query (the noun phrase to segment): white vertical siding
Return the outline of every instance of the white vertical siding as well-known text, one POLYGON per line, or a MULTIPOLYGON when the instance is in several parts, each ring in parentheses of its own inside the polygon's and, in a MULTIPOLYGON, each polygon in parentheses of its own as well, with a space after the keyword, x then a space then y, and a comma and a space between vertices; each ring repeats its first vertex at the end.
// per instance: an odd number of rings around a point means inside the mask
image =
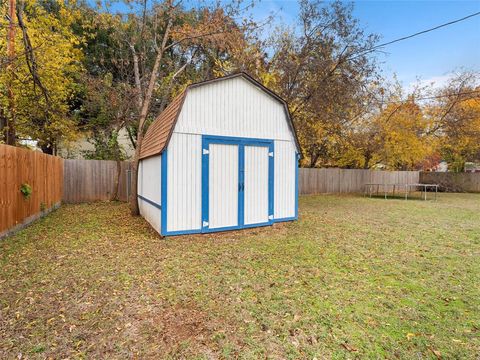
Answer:
POLYGON ((176 133, 172 135, 167 151, 168 156, 167 169, 167 231, 193 230, 201 228, 201 168, 202 164, 201 153, 201 136, 190 134, 178 134, 176 133))
MULTIPOLYGON (((168 161, 167 172, 167 232, 198 230, 202 229, 202 135, 212 135, 249 138, 271 139, 275 141, 274 170, 274 217, 278 219, 295 217, 295 147, 294 136, 290 128, 283 104, 248 81, 239 77, 189 89, 167 150, 168 161)), ((238 226, 238 145, 211 144, 209 159, 209 229, 238 226)), ((246 168, 245 181, 245 224, 268 222, 268 191, 263 191, 268 185, 268 148, 246 146, 245 151, 246 168)), ((150 182, 158 184, 158 201, 160 197, 160 162, 158 162, 158 173, 151 175, 150 182)), ((142 204, 143 213, 147 207, 155 209, 159 215, 159 210, 149 205, 142 204)), ((160 216, 156 216, 159 224, 153 227, 160 230, 160 216)), ((141 190, 148 194, 149 189, 141 190)))
POLYGON ((295 147, 292 142, 280 141, 275 141, 274 146, 274 218, 277 219, 295 217, 295 174, 296 160, 295 147))
MULTIPOLYGON (((138 194, 158 204, 161 204, 161 156, 157 155, 143 160, 139 162, 138 177, 138 194)), ((151 225, 156 231, 160 232, 161 226, 161 213, 160 209, 145 201, 139 198, 138 200, 140 213, 151 225)))
POLYGON ((242 78, 235 78, 216 82, 188 90, 178 121, 174 132, 240 137, 259 138, 294 141, 288 122, 283 104, 264 91, 242 78))
POLYGON ((267 147, 255 146, 245 146, 245 150, 244 195, 244 225, 268 222, 269 198, 269 185, 268 181, 269 169, 269 150, 267 147))
POLYGON ((233 226, 238 225, 238 169, 239 165, 238 152, 238 145, 210 144, 209 149, 209 229, 233 226))

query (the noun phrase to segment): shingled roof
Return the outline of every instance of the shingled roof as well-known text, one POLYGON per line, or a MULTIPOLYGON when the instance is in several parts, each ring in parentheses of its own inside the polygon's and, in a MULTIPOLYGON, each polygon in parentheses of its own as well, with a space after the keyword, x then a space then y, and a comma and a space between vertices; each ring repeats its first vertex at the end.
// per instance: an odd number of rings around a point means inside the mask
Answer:
POLYGON ((269 94, 283 104, 288 120, 289 126, 293 133, 295 142, 300 152, 300 148, 296 132, 291 119, 287 104, 282 98, 244 72, 242 72, 189 85, 184 91, 175 97, 172 101, 150 126, 147 131, 141 146, 139 159, 142 159, 162 153, 167 146, 172 134, 179 115, 181 111, 185 98, 189 89, 220 81, 237 77, 242 77, 251 83, 269 94))
POLYGON ((174 98, 172 101, 150 126, 145 135, 140 151, 140 159, 156 155, 162 152, 166 147, 181 109, 186 92, 185 90, 174 98))

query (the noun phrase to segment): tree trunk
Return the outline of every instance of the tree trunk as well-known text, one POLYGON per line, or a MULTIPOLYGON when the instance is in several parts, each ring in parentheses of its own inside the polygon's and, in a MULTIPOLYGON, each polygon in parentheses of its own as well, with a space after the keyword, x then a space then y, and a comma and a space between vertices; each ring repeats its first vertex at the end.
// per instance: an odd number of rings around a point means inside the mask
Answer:
POLYGON ((52 144, 50 143, 46 143, 48 144, 41 144, 40 147, 43 153, 50 155, 53 155, 54 153, 54 149, 52 144))
POLYGON ((132 171, 131 173, 133 178, 132 185, 132 196, 130 200, 130 206, 131 214, 135 216, 139 215, 138 196, 138 176, 137 174, 139 158, 143 140, 144 132, 144 126, 148 113, 155 85, 157 81, 159 68, 161 63, 172 23, 171 19, 169 19, 162 41, 161 47, 158 51, 152 71, 147 90, 144 97, 139 117, 139 121, 134 159, 132 165, 132 171))
POLYGON ((138 196, 138 177, 137 173, 139 160, 140 150, 142 144, 143 138, 143 132, 139 132, 137 136, 137 145, 135 149, 135 153, 134 158, 132 163, 131 174, 132 179, 131 188, 130 209, 132 215, 139 215, 138 196))
POLYGON ((313 168, 315 168, 317 162, 319 157, 319 154, 316 154, 313 150, 310 157, 310 166, 308 167, 313 168))
POLYGON ((121 172, 121 162, 117 157, 116 161, 117 175, 114 181, 114 187, 111 199, 111 201, 118 201, 119 199, 119 195, 118 197, 119 191, 119 187, 121 172))
POLYGON ((364 164, 363 168, 365 169, 369 169, 369 163, 371 159, 371 154, 367 152, 364 156, 364 164))
POLYGON ((118 142, 118 135, 122 126, 125 123, 121 122, 118 122, 115 129, 116 142, 115 143, 115 158, 117 171, 117 175, 114 182, 114 190, 112 194, 111 200, 114 201, 118 201, 119 199, 119 188, 121 173, 121 153, 120 146, 118 142))
POLYGON ((4 143, 6 143, 6 132, 7 120, 2 108, 0 108, 0 139, 3 139, 4 143))

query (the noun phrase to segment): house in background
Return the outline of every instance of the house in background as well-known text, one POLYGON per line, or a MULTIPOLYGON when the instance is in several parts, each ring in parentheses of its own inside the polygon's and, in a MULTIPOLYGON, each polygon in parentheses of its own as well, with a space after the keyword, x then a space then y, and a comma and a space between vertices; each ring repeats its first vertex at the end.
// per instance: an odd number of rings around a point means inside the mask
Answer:
POLYGON ((298 164, 300 149, 286 103, 274 93, 244 73, 240 73, 192 85, 173 100, 148 129, 142 145, 138 175, 138 201, 142 216, 162 235, 171 235, 220 231, 270 225, 275 222, 293 220, 298 218, 298 164))
POLYGON ((475 161, 473 162, 466 162, 464 167, 464 171, 473 173, 480 172, 480 161, 475 161))
MULTIPOLYGON (((57 155, 64 158, 73 159, 84 159, 84 151, 93 151, 95 148, 93 144, 88 141, 88 134, 84 134, 76 141, 65 144, 60 144, 57 151, 57 155)), ((133 159, 135 151, 133 147, 130 139, 128 133, 124 127, 119 131, 118 138, 118 142, 127 160, 133 159)))
POLYGON ((447 172, 448 170, 448 163, 446 161, 442 160, 436 166, 434 170, 436 172, 447 172))

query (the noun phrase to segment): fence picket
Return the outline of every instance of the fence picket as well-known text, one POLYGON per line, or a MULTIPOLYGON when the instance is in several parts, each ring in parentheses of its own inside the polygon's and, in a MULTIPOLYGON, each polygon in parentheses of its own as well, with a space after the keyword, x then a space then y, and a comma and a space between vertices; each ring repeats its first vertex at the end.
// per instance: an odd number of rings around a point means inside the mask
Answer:
POLYGON ((44 210, 48 210, 61 202, 61 189, 62 185, 59 180, 62 176, 63 172, 63 159, 22 148, 0 144, 0 238, 13 228, 18 227, 41 215, 42 203, 46 204, 44 210), (22 184, 27 184, 32 188, 32 192, 29 198, 25 198, 20 191, 22 184))
MULTIPOLYGON (((64 187, 63 196, 64 203, 76 203, 96 201, 106 201, 110 200, 114 192, 114 186, 117 173, 117 166, 115 161, 103 160, 76 160, 66 159, 64 162, 64 178, 63 183, 64 187)), ((120 201, 127 201, 127 169, 129 169, 129 162, 121 162, 121 169, 118 197, 120 201)))
MULTIPOLYGON (((301 168, 299 175, 299 190, 300 194, 337 193, 359 193, 364 191, 364 185, 367 183, 403 184, 410 183, 418 183, 420 178, 420 172, 416 171, 382 171, 358 169, 320 168, 321 169, 301 168)), ((380 185, 379 191, 385 190, 380 185)))

